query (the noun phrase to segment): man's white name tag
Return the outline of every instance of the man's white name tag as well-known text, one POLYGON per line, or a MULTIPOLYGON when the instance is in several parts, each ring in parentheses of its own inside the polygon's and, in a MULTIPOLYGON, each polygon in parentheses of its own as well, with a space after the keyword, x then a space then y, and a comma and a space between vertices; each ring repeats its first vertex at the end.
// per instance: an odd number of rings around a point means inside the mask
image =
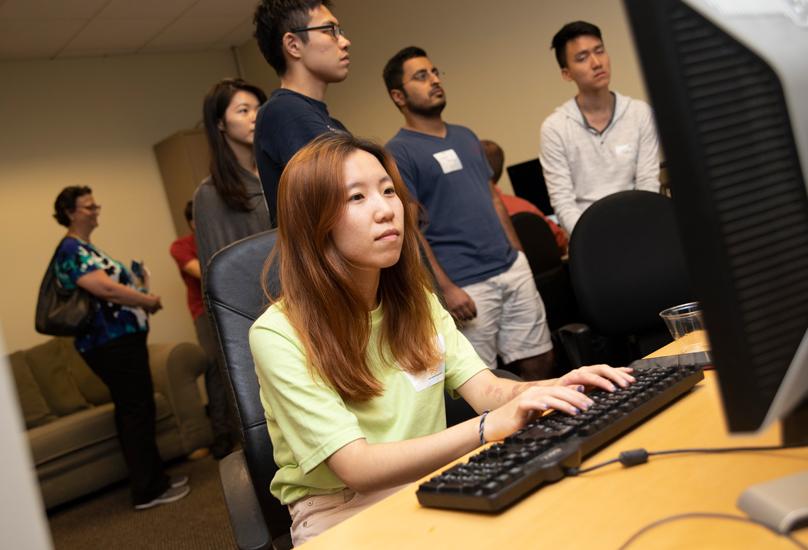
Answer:
MULTIPOLYGON (((445 378, 445 361, 442 359, 437 368, 427 372, 414 375, 405 371, 402 371, 412 384, 416 392, 420 392, 427 388, 443 382, 445 378)), ((445 344, 442 335, 437 335, 437 340, 438 348, 442 356, 445 354, 445 344)))
POLYGON ((440 165, 444 174, 446 174, 463 169, 462 163, 456 153, 453 149, 449 149, 433 154, 433 156, 440 165))
POLYGON ((615 151, 616 155, 621 156, 626 156, 632 154, 634 150, 633 144, 620 144, 615 146, 615 151))

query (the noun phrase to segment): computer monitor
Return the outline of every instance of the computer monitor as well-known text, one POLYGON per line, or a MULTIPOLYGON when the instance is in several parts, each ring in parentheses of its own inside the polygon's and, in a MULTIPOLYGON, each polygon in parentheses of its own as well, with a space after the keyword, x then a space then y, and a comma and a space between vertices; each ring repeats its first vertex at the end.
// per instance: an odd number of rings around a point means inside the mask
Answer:
POLYGON ((515 195, 529 201, 539 208, 540 211, 547 216, 554 215, 554 210, 551 205, 542 170, 540 160, 538 158, 516 164, 507 167, 507 172, 515 195))
POLYGON ((624 0, 670 173, 670 185, 692 281, 702 304, 728 426, 731 432, 755 431, 781 420, 785 444, 808 442, 808 220, 808 195, 805 176, 808 172, 808 18, 806 2, 759 0, 624 0))

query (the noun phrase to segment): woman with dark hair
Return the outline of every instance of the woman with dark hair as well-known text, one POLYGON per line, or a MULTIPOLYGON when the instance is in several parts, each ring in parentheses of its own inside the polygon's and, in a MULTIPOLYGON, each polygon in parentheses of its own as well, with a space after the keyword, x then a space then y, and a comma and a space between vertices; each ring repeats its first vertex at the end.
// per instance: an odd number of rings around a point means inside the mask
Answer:
POLYGON ((189 493, 187 476, 168 477, 164 472, 155 437, 155 407, 146 341, 148 332, 147 315, 155 313, 162 308, 159 296, 149 293, 147 275, 137 278, 122 264, 91 243, 91 234, 97 226, 101 206, 96 203, 89 187, 70 186, 61 191, 54 204, 54 218, 68 230, 57 249, 55 263, 56 276, 63 287, 70 290, 80 287, 93 296, 93 317, 87 328, 75 337, 75 345, 84 360, 109 389, 113 403, 117 434, 129 473, 132 498, 135 509, 143 509, 178 500, 189 493))
MULTIPOLYGON (((203 281, 208 262, 215 252, 237 240, 271 228, 271 223, 261 184, 258 178, 253 145, 256 116, 259 108, 266 100, 263 90, 240 79, 224 79, 213 86, 205 97, 203 104, 203 118, 211 154, 210 175, 198 186, 193 199, 193 217, 195 228, 196 249, 203 281)), ((216 459, 224 458, 232 449, 235 424, 226 396, 224 383, 219 367, 215 364, 206 371, 205 381, 209 399, 209 413, 215 441, 210 449, 216 459)), ((194 320, 199 342, 213 362, 220 355, 208 317, 203 315, 194 320)))
POLYGON ((196 240, 201 269, 205 272, 209 259, 216 251, 237 240, 271 228, 270 220, 256 166, 253 145, 256 116, 259 108, 266 100, 266 95, 261 89, 240 79, 224 79, 213 86, 203 100, 203 118, 211 155, 210 176, 203 181, 195 192, 193 217, 196 225, 196 240))
POLYGON ((279 262, 281 294, 251 328, 250 341, 278 471, 271 482, 270 491, 291 510, 293 543, 297 545, 387 495, 486 442, 506 437, 550 407, 573 415, 593 403, 583 392, 584 384, 613 391, 615 385, 626 386, 634 380, 629 371, 601 365, 577 369, 559 379, 531 382, 516 382, 496 377, 484 364, 433 293, 418 251, 418 230, 405 186, 392 159, 378 146, 347 135, 323 135, 294 155, 281 177, 278 196, 279 231, 276 251, 266 263, 279 262), (443 388, 463 397, 481 416, 446 429, 443 388))

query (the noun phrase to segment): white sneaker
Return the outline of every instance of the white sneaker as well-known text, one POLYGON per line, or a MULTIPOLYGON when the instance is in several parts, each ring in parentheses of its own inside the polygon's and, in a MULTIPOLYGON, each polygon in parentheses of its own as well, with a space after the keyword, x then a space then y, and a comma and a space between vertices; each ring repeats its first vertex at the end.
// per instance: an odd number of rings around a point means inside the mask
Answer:
POLYGON ((175 488, 182 487, 187 485, 189 481, 189 476, 185 475, 175 475, 170 477, 170 487, 175 488))
POLYGON ((183 498, 189 494, 190 490, 189 485, 178 487, 171 487, 159 496, 148 502, 133 506, 137 510, 144 510, 163 504, 174 502, 183 498))

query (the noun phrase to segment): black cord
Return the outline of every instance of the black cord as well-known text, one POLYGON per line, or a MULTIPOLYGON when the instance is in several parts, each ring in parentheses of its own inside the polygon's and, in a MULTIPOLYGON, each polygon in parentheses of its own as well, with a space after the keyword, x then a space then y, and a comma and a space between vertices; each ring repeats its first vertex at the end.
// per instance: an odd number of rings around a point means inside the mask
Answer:
POLYGON ((620 458, 615 458, 598 464, 591 467, 582 469, 576 468, 570 468, 565 471, 566 475, 571 476, 576 476, 582 474, 587 473, 593 470, 601 468, 615 463, 620 462, 620 458))
POLYGON ((667 516, 652 522, 646 525, 632 535, 620 546, 618 550, 625 550, 641 536, 647 532, 663 524, 685 519, 701 518, 730 520, 734 521, 745 522, 761 526, 770 532, 777 536, 781 536, 789 541, 801 550, 808 550, 808 546, 804 545, 791 534, 782 534, 775 531, 765 524, 761 522, 744 516, 721 513, 703 512, 692 512, 667 516))
POLYGON ((808 445, 780 445, 776 446, 757 446, 735 447, 703 448, 687 448, 648 452, 644 449, 637 449, 621 452, 618 457, 586 468, 570 468, 565 471, 566 475, 571 476, 575 476, 587 473, 600 468, 619 462, 625 467, 630 467, 647 462, 649 457, 653 456, 677 454, 698 453, 714 453, 747 452, 755 452, 781 450, 805 447, 808 445))

